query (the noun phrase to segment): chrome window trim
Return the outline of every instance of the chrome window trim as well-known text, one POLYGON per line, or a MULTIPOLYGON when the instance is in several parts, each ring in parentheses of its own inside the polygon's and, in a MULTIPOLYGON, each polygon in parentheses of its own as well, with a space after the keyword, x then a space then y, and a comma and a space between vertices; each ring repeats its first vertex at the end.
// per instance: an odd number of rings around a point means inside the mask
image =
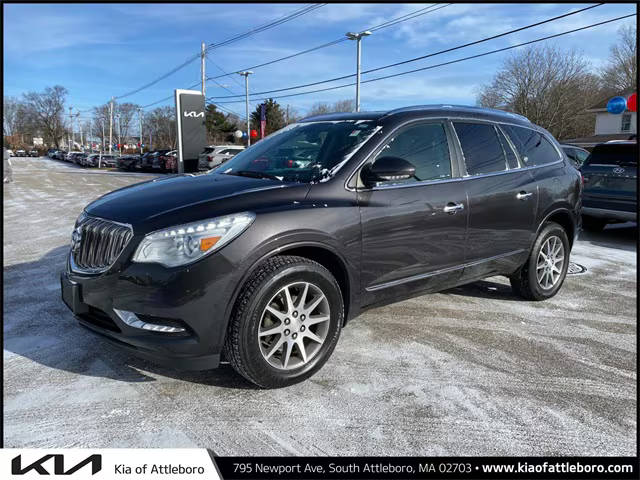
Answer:
POLYGON ((123 247, 120 253, 109 266, 98 268, 89 268, 85 269, 78 266, 73 259, 73 253, 71 249, 69 251, 69 271, 75 273, 95 275, 106 272, 112 268, 118 261, 135 235, 135 233, 131 224, 124 223, 111 220, 100 217, 90 215, 83 211, 85 215, 86 219, 95 219, 125 227, 129 229, 132 235, 128 242, 123 247))
MULTIPOLYGON (((446 183, 506 174, 523 171, 527 171, 559 164, 564 162, 564 157, 556 144, 547 137, 546 133, 534 125, 526 126, 506 121, 500 121, 474 118, 463 116, 443 116, 441 117, 422 117, 410 119, 396 126, 388 135, 383 137, 367 156, 356 166, 348 176, 344 183, 345 190, 352 192, 363 192, 394 188, 403 188, 428 185, 435 183, 446 183), (516 127, 527 128, 543 135, 555 149, 559 156, 558 160, 542 165, 537 165, 528 167, 523 164, 520 154, 513 144, 509 135, 502 131, 516 156, 520 167, 503 171, 471 176, 467 175, 448 179, 436 180, 429 180, 407 184, 380 186, 382 187, 365 188, 349 187, 350 182, 364 164, 368 162, 374 154, 376 154, 381 145, 398 130, 412 123, 421 122, 450 122, 456 140, 461 151, 459 140, 452 123, 459 120, 494 124, 498 128, 502 125, 508 125, 516 127)), ((452 154, 452 149, 453 145, 449 145, 449 149, 452 165, 454 160, 452 154)), ((382 128, 379 132, 383 132, 382 128)))

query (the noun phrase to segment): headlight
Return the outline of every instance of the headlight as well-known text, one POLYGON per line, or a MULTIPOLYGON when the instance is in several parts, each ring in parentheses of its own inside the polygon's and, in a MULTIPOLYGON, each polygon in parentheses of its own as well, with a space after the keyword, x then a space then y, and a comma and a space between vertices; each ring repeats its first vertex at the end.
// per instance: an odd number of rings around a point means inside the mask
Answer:
POLYGON ((158 263, 170 267, 191 263, 219 249, 242 233, 255 220, 255 214, 250 212, 244 212, 173 227, 147 234, 138 247, 133 257, 133 262, 144 263, 158 263))

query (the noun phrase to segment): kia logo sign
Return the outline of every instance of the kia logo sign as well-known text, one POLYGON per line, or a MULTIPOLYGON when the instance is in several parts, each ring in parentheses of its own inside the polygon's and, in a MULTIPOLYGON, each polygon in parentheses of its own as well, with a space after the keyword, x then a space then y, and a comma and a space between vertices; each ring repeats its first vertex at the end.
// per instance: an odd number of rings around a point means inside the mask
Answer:
POLYGON ((36 471, 39 475, 52 475, 43 465, 52 458, 54 459, 53 472, 54 475, 71 475, 90 463, 92 467, 92 476, 102 469, 102 456, 98 454, 91 455, 77 464, 65 471, 64 458, 64 454, 48 454, 38 460, 23 468, 21 462, 21 454, 12 459, 11 470, 12 475, 24 475, 32 470, 36 471))
POLYGON ((189 117, 193 118, 204 117, 204 112, 197 113, 196 111, 191 111, 189 112, 185 111, 184 114, 185 117, 189 117))

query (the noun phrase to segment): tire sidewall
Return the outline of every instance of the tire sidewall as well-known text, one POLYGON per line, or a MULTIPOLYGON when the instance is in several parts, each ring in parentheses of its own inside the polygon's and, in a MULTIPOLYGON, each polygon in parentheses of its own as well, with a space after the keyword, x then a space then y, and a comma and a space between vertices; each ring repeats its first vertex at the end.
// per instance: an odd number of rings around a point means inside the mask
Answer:
POLYGON ((252 372, 254 378, 260 378, 266 384, 270 386, 286 386, 306 379, 322 367, 334 349, 340 333, 344 310, 342 298, 338 284, 330 273, 319 264, 304 264, 287 266, 263 282, 253 294, 245 313, 245 318, 241 325, 240 334, 240 347, 241 355, 248 360, 245 364, 252 372), (265 360, 260 350, 257 335, 262 315, 267 304, 280 289, 289 284, 304 281, 314 284, 320 288, 327 298, 330 309, 330 325, 323 345, 311 361, 301 367, 291 370, 281 370, 274 367, 265 360))
POLYGON ((529 260, 528 269, 529 283, 534 294, 537 298, 544 299, 553 297, 560 289, 565 281, 569 263, 570 245, 565 230, 559 225, 553 223, 546 226, 541 232, 535 242, 529 260), (557 284, 550 289, 543 289, 538 282, 536 270, 537 266, 537 261, 540 250, 545 241, 552 236, 557 236, 561 241, 564 248, 564 261, 560 279, 557 284))

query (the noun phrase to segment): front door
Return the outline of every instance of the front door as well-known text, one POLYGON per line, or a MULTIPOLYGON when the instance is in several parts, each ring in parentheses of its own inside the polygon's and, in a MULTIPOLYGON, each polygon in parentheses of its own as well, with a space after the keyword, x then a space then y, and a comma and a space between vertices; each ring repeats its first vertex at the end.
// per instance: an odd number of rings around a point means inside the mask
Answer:
POLYGON ((362 231, 362 268, 361 273, 363 306, 383 303, 420 292, 455 284, 461 273, 460 267, 464 263, 467 205, 463 183, 450 151, 448 129, 442 121, 411 123, 391 133, 380 148, 372 156, 372 161, 387 156, 399 157, 415 165, 415 177, 408 180, 381 182, 366 188, 359 181, 358 194, 362 231))

